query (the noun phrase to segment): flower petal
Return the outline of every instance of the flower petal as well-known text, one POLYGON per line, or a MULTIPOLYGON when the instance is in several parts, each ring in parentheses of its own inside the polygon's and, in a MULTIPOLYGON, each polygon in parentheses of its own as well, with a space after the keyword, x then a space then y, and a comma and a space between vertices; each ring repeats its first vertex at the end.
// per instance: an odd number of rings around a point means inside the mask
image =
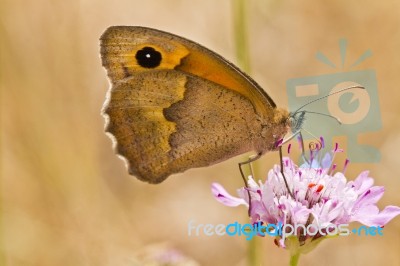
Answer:
POLYGON ((376 204, 383 195, 385 190, 384 187, 380 186, 374 186, 376 187, 372 187, 366 191, 359 197, 355 203, 354 208, 357 209, 367 205, 374 204, 376 204))
POLYGON ((349 187, 351 187, 360 194, 364 193, 366 190, 372 186, 374 182, 373 178, 369 177, 369 171, 363 171, 363 172, 359 174, 359 175, 354 181, 350 182, 349 183, 349 187))
POLYGON ((330 153, 326 153, 321 161, 321 167, 325 169, 329 168, 331 166, 332 162, 332 157, 330 153))
POLYGON ((211 189, 213 194, 217 201, 218 201, 227 206, 234 207, 241 205, 248 205, 244 199, 239 198, 231 196, 220 184, 216 183, 212 183, 211 189))
POLYGON ((379 209, 374 205, 371 205, 364 208, 358 212, 352 217, 352 221, 358 221, 368 226, 382 226, 386 225, 389 221, 395 217, 400 214, 400 207, 396 206, 389 206, 385 207, 385 209, 379 213, 379 209))

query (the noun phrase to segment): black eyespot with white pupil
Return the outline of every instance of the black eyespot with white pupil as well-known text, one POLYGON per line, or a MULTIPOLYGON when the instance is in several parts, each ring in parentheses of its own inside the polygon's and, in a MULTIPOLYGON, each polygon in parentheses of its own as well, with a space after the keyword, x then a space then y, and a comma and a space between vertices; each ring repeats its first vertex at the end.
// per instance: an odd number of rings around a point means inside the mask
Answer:
POLYGON ((137 52, 135 57, 136 59, 138 64, 143 67, 146 68, 154 68, 160 65, 162 58, 161 53, 151 47, 145 47, 138 51, 137 52))

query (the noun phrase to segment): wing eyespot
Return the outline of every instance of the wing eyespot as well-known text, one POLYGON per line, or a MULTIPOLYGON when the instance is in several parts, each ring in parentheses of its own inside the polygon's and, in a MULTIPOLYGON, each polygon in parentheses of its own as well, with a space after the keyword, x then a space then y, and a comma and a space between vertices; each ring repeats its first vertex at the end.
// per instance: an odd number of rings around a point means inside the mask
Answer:
POLYGON ((158 67, 161 63, 162 59, 162 56, 160 52, 151 47, 146 46, 141 49, 137 51, 135 57, 139 65, 145 68, 154 68, 158 67))

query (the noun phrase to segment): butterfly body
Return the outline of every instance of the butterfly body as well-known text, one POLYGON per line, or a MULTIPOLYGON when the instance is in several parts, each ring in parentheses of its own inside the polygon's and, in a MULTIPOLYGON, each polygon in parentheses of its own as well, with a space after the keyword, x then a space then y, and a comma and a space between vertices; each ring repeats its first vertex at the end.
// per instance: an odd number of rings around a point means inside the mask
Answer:
POLYGON ((254 151, 260 154, 276 149, 275 143, 288 132, 290 125, 288 111, 277 108, 272 100, 257 83, 225 59, 200 45, 169 33, 142 27, 116 26, 108 28, 101 38, 101 52, 103 65, 106 69, 112 86, 102 111, 106 118, 106 131, 112 136, 117 153, 125 159, 130 173, 142 180, 152 183, 159 183, 172 174, 184 171, 191 168, 208 166, 249 151, 254 151))

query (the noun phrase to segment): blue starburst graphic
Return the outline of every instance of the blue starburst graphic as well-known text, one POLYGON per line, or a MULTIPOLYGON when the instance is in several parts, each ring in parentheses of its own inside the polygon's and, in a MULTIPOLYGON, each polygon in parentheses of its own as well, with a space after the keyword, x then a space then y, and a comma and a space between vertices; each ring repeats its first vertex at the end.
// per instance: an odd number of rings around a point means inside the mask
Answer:
POLYGON ((382 127, 377 84, 376 74, 373 69, 359 70, 352 70, 352 68, 359 67, 361 63, 372 56, 372 50, 367 50, 358 57, 354 62, 346 63, 347 47, 347 40, 339 39, 340 58, 340 62, 336 64, 320 51, 316 52, 316 59, 324 64, 337 71, 339 64, 342 72, 321 75, 296 78, 287 80, 287 89, 289 104, 289 109, 293 112, 303 105, 319 98, 349 87, 357 85, 366 89, 354 89, 341 92, 317 101, 308 106, 305 110, 315 113, 307 114, 307 118, 303 129, 311 134, 303 134, 304 139, 313 139, 319 136, 324 136, 327 146, 332 145, 334 137, 347 136, 347 156, 353 162, 358 162, 371 163, 380 161, 380 151, 375 147, 371 146, 368 142, 361 143, 358 138, 363 134, 380 130, 382 127), (329 119, 326 115, 332 116, 339 119, 342 123, 340 126, 335 119, 329 119), (343 70, 347 67, 347 71, 343 70))

